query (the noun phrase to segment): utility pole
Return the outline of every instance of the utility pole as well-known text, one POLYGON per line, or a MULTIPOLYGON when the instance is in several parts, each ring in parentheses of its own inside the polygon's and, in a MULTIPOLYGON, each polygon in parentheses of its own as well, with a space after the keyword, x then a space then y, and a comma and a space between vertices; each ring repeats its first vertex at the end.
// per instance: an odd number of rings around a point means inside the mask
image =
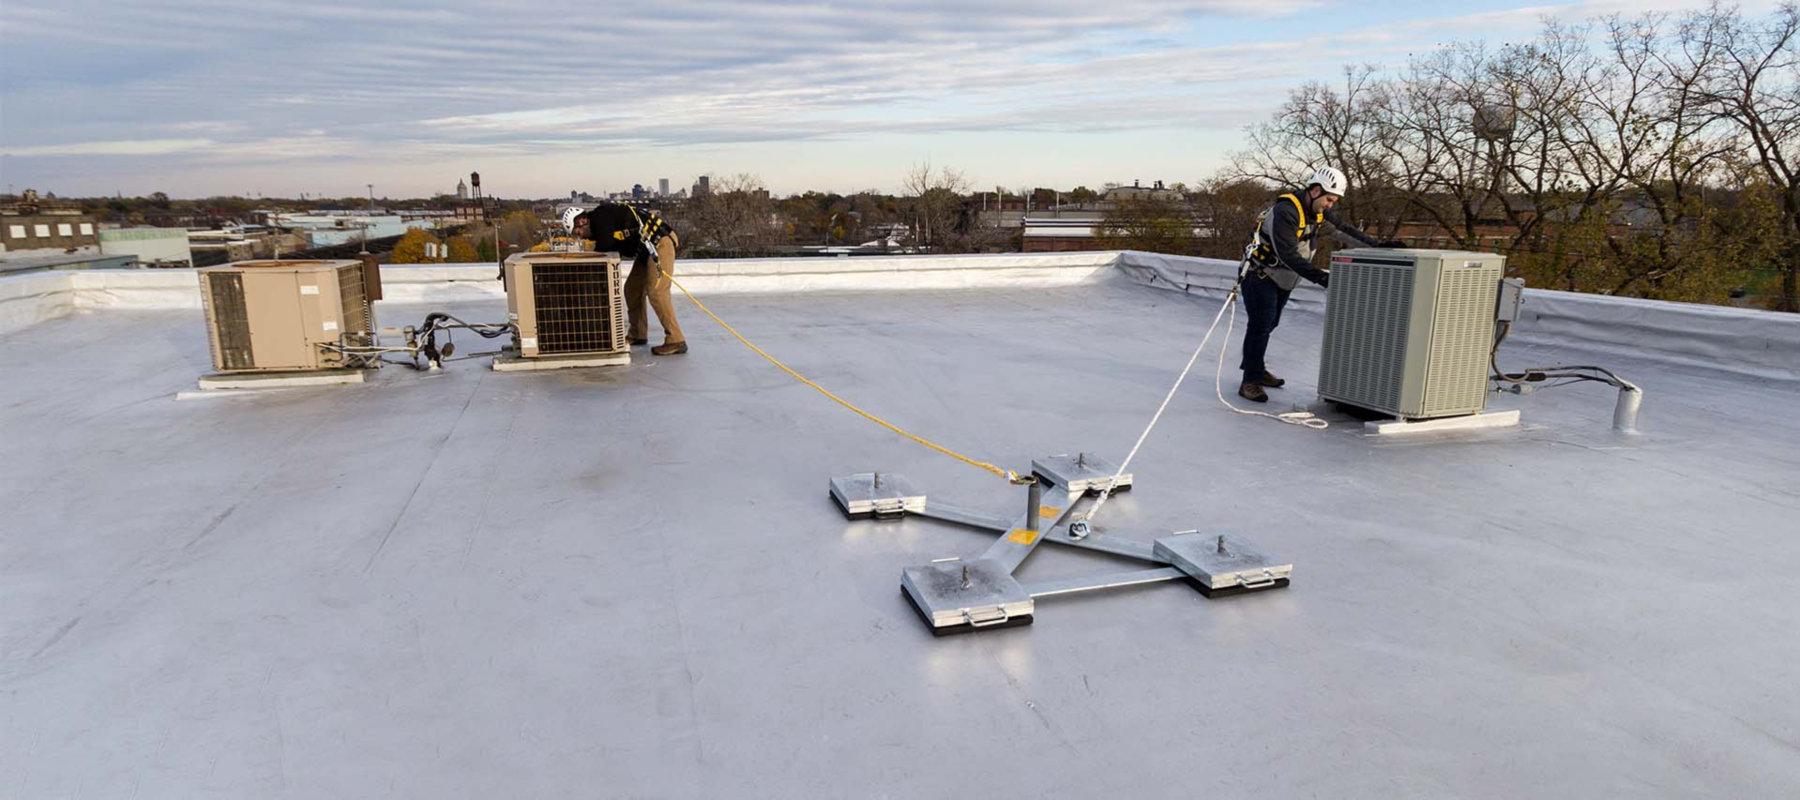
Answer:
POLYGON ((373 189, 372 183, 366 185, 368 190, 369 202, 369 210, 372 214, 375 208, 374 204, 373 189))

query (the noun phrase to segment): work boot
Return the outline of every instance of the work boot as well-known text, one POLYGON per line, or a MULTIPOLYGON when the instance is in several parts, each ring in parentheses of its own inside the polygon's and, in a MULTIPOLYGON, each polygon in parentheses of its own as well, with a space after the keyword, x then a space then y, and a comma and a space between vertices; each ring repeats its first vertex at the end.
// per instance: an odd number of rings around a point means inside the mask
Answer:
POLYGON ((633 338, 629 341, 631 346, 641 346, 646 345, 648 341, 647 338, 633 338))
POLYGON ((688 347, 684 341, 679 342, 667 343, 651 348, 651 352, 655 355, 660 356, 682 354, 688 353, 688 347))
POLYGON ((1237 393, 1243 398, 1257 403, 1267 402, 1269 398, 1261 385, 1254 382, 1250 382, 1246 381, 1241 384, 1237 393))
POLYGON ((1257 382, 1260 386, 1270 388, 1279 388, 1285 385, 1285 380, 1278 377, 1269 371, 1264 371, 1261 378, 1257 382))

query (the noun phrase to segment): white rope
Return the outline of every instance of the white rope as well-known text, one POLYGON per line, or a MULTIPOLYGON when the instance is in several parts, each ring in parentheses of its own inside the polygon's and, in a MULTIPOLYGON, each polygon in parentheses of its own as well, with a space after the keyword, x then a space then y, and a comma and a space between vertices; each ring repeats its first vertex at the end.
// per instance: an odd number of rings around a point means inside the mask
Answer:
POLYGON ((1107 483, 1093 506, 1082 520, 1092 520, 1108 500, 1113 489, 1128 469, 1129 465, 1176 394, 1207 345, 1219 322, 1234 304, 1239 284, 1235 283, 1221 308, 1183 369, 1167 393, 1153 416, 1113 476, 1107 483))
POLYGON ((1228 293, 1222 306, 1188 361, 1145 428, 1112 477, 1107 482, 1092 508, 1082 518, 1083 522, 1092 521, 1104 505, 1164 412, 1176 394, 1209 342, 1222 318, 1228 319, 1225 339, 1219 350, 1219 366, 1215 376, 1215 392, 1221 404, 1239 414, 1265 417, 1286 423, 1322 430, 1328 427, 1328 422, 1307 411, 1297 411, 1275 414, 1239 408, 1224 399, 1221 386, 1224 362, 1231 331, 1235 324, 1235 304, 1242 278, 1240 271, 1240 278, 1228 293))
MULTIPOLYGON (((1241 408, 1236 406, 1224 398, 1222 391, 1222 377, 1224 366, 1226 347, 1222 346, 1219 352, 1219 361, 1218 370, 1215 375, 1215 393, 1221 403, 1233 412, 1245 415, 1266 417, 1288 424, 1302 425, 1311 429, 1323 430, 1329 427, 1329 422, 1318 417, 1310 411, 1294 411, 1279 413, 1271 413, 1241 408)), ((1232 306, 1227 327, 1227 342, 1235 321, 1235 306, 1232 306)))

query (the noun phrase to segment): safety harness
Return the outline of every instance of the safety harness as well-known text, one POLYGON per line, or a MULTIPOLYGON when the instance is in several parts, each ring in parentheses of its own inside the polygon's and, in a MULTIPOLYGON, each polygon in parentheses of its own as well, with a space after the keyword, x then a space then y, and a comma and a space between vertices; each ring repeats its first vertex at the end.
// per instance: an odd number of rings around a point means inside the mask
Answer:
MULTIPOLYGON (((658 212, 648 209, 641 211, 636 206, 626 205, 639 227, 638 236, 652 251, 661 239, 671 234, 672 230, 658 212)), ((629 231, 613 231, 614 239, 622 240, 629 237, 629 231)))
MULTIPOLYGON (((1252 247, 1247 259, 1250 269, 1260 277, 1267 278, 1266 269, 1282 266, 1271 241, 1265 241, 1263 234, 1265 229, 1269 226, 1269 218, 1275 206, 1271 205, 1259 217, 1252 247)), ((1298 220, 1298 228, 1296 232, 1296 241, 1305 241, 1308 237, 1310 228, 1323 222, 1323 212, 1317 213, 1309 222, 1302 202, 1296 193, 1288 193, 1278 196, 1277 200, 1285 199, 1292 203, 1296 209, 1298 220)))

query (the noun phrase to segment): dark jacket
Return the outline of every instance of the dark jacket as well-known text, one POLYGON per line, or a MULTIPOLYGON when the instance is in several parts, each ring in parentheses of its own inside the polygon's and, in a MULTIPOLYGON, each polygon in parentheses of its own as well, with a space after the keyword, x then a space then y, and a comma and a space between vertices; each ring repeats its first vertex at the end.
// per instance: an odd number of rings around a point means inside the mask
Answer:
MULTIPOLYGON (((1375 239, 1341 219, 1334 212, 1316 212, 1311 210, 1303 217, 1300 210, 1307 205, 1304 189, 1278 196, 1264 218, 1257 232, 1258 245, 1252 256, 1252 264, 1266 272, 1277 272, 1283 267, 1312 282, 1324 285, 1328 282, 1328 274, 1314 267, 1311 259, 1316 238, 1322 229, 1329 230, 1332 236, 1346 243, 1373 247, 1379 245, 1375 239)), ((1285 289, 1292 289, 1292 281, 1270 276, 1285 289)))
POLYGON ((633 258, 641 252, 646 241, 653 247, 661 239, 674 233, 674 229, 663 219, 659 212, 647 207, 615 203, 603 203, 581 216, 588 220, 590 237, 594 240, 598 251, 618 251, 622 258, 633 258))

